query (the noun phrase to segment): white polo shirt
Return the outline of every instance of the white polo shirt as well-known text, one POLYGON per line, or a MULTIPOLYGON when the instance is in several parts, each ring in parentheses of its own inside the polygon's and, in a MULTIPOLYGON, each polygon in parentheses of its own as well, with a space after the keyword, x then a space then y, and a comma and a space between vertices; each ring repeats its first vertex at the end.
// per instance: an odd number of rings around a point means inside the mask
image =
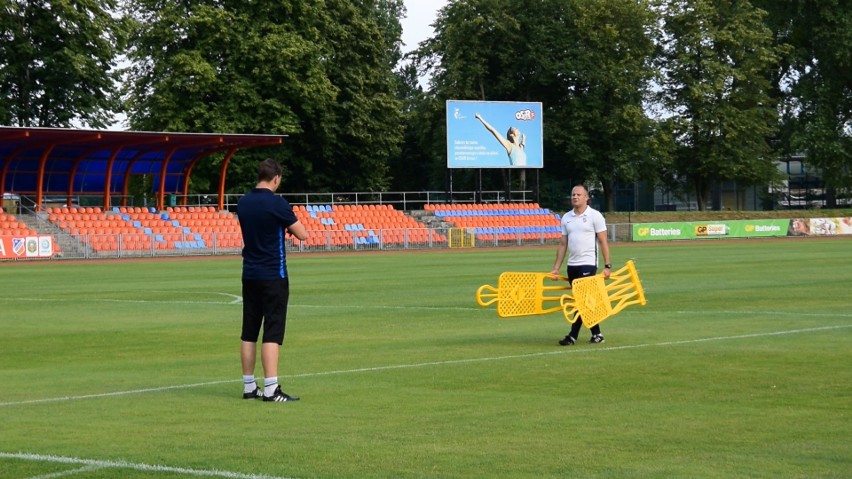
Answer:
POLYGON ((568 237, 568 259, 567 263, 569 266, 590 265, 598 265, 597 249, 597 233, 607 230, 604 216, 598 211, 588 205, 582 214, 576 215, 573 209, 564 214, 561 220, 562 235, 568 237))

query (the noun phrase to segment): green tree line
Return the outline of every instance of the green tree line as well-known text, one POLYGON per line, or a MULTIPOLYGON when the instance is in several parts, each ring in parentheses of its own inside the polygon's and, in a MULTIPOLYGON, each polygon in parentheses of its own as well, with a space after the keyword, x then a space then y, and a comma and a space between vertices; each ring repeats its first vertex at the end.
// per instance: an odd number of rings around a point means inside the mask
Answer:
MULTIPOLYGON (((544 111, 544 165, 535 182, 544 203, 557 201, 577 182, 600 184, 607 210, 612 210, 617 187, 639 182, 709 204, 711 188, 723 182, 762 187, 780 180, 775 160, 799 152, 824 173, 828 207, 852 188, 852 11, 847 0, 453 0, 438 12, 434 35, 403 56, 401 19, 407 14, 402 0, 0 0, 0 124, 19 126, 104 128, 124 114, 131 130, 289 135, 280 148, 241 152, 229 164, 227 190, 238 194, 253 185, 255 159, 272 155, 286 165, 283 192, 442 190, 447 186, 445 100, 541 101, 544 111)), ((453 170, 455 188, 526 189, 533 187, 530 170, 453 170)), ((193 171, 192 192, 209 192, 218 179, 221 158, 210 158, 193 171)))

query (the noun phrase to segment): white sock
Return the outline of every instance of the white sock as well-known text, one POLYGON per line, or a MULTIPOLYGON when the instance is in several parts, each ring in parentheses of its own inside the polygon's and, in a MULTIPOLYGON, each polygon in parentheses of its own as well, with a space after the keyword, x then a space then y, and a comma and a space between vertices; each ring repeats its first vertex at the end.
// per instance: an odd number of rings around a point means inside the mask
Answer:
POLYGON ((253 392, 257 387, 256 381, 254 375, 243 375, 244 387, 244 392, 247 393, 253 392))
POLYGON ((278 377, 273 377, 271 378, 265 378, 264 383, 264 395, 268 397, 273 395, 278 385, 278 377))

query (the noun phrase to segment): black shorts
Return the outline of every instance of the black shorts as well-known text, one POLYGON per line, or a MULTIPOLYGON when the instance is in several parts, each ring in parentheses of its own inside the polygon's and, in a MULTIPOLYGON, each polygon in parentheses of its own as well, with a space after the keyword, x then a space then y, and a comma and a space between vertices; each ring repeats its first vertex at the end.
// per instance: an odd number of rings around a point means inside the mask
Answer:
POLYGON ((283 344, 284 339, 289 297, 289 278, 277 280, 242 280, 243 310, 243 315, 241 339, 248 342, 257 342, 262 325, 263 329, 263 343, 272 343, 283 344))
POLYGON ((595 275, 597 268, 595 265, 579 265, 575 266, 569 265, 567 268, 567 276, 571 284, 576 279, 595 275))

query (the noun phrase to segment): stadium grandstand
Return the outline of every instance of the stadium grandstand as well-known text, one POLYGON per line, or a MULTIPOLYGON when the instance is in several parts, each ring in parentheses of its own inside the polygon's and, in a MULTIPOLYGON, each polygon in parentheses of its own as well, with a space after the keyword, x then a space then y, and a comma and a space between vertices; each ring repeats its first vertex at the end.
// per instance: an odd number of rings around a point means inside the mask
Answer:
MULTIPOLYGON (((426 204, 424 209, 405 212, 388 204, 342 205, 294 205, 294 212, 311 234, 305 242, 288 237, 288 247, 295 251, 372 250, 541 244, 558 241, 559 216, 534 204, 512 203, 508 204, 478 205, 426 204), (453 242, 454 235, 465 239, 453 242)), ((17 216, 4 212, 0 217, 0 238, 52 237, 56 256, 76 258, 106 258, 110 257, 238 254, 243 246, 237 214, 210 206, 177 206, 159 210, 153 207, 63 207, 45 207, 42 211, 29 211, 17 216)))
MULTIPOLYGON (((103 131, 72 129, 0 127, 0 191, 4 200, 0 216, 0 259, 20 259, 54 257, 89 258, 168 255, 238 254, 243 245, 235 205, 239 195, 225 194, 224 187, 228 161, 237 150, 282 143, 283 135, 257 135, 103 131), (212 155, 221 155, 223 166, 218 191, 205 195, 188 194, 189 177, 195 165, 212 155), (154 179, 152 204, 136 205, 128 189, 132 175, 145 175, 154 179)), ((288 237, 288 247, 295 251, 322 251, 458 247, 549 242, 558 237, 558 216, 524 200, 512 204, 501 200, 502 192, 478 192, 478 197, 489 204, 466 204, 448 192, 426 192, 423 199, 416 193, 402 193, 402 202, 387 201, 394 194, 371 193, 359 198, 359 193, 333 194, 326 203, 302 194, 292 196, 283 194, 294 206, 294 212, 311 234, 304 243, 288 237)))
POLYGON ((556 240, 560 239, 560 215, 553 213, 548 209, 542 208, 536 203, 507 203, 503 204, 450 204, 442 205, 426 204, 425 209, 457 228, 469 230, 475 237, 476 241, 485 243, 520 240, 532 240, 537 241, 556 240))

